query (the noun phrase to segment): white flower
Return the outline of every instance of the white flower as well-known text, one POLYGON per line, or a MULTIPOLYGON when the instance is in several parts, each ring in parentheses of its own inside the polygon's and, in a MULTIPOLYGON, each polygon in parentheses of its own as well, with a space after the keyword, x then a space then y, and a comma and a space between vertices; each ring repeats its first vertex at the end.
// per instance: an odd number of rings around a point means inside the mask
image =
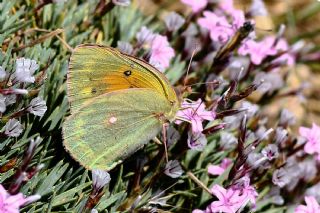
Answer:
POLYGON ((276 129, 275 142, 276 144, 280 144, 284 142, 288 139, 288 131, 285 129, 281 127, 279 127, 276 129))
POLYGON ((245 76, 246 76, 250 63, 250 61, 248 57, 238 56, 240 57, 235 57, 230 60, 232 60, 229 65, 228 67, 229 71, 229 75, 232 80, 234 80, 238 81, 244 77, 245 76))
POLYGON ((165 17, 164 21, 166 26, 169 31, 175 31, 181 28, 181 26, 185 23, 185 19, 182 16, 175 12, 171 12, 170 14, 165 17))
POLYGON ((223 132, 220 133, 220 146, 224 148, 222 149, 229 149, 233 148, 237 145, 238 141, 236 137, 232 134, 228 132, 223 131, 223 132))
POLYGON ((249 153, 247 158, 247 162, 251 167, 255 169, 263 165, 267 160, 267 159, 263 154, 259 153, 255 153, 251 152, 252 153, 249 153))
POLYGON ((246 109, 245 114, 246 114, 248 119, 252 118, 259 110, 259 106, 255 104, 253 104, 247 101, 244 101, 243 103, 242 101, 241 108, 246 109))
POLYGON ((40 117, 44 115, 47 109, 46 103, 42 98, 38 97, 37 97, 33 99, 32 99, 29 106, 28 106, 27 110, 31 113, 37 116, 41 116, 40 117))
POLYGON ((23 130, 22 126, 18 120, 16 119, 11 119, 6 123, 5 128, 5 134, 8 136, 13 137, 17 137, 21 134, 23 130))
POLYGON ((10 94, 12 95, 7 95, 5 99, 5 103, 7 107, 8 106, 12 104, 16 103, 16 95, 14 94, 10 94))
POLYGON ((263 1, 264 0, 253 0, 252 7, 251 5, 250 11, 253 16, 267 16, 268 14, 267 10, 263 1))
POLYGON ((125 53, 131 55, 133 52, 133 48, 131 44, 127 42, 123 41, 118 41, 117 44, 117 48, 123 53, 125 53))
POLYGON ((92 171, 92 183, 95 190, 98 191, 100 190, 111 181, 111 178, 108 172, 102 170, 96 169, 92 171))
POLYGON ((6 73, 2 66, 0 66, 0 80, 2 80, 6 77, 6 73))
POLYGON ((32 154, 37 146, 39 145, 42 140, 39 136, 30 140, 30 144, 27 152, 28 155, 32 155, 32 154))
POLYGON ((5 112, 6 108, 6 97, 1 94, 0 95, 0 111, 1 113, 5 112))
POLYGON ((279 152, 278 147, 274 144, 270 144, 264 148, 263 149, 261 153, 266 157, 267 157, 269 161, 278 157, 279 156, 279 152))
POLYGON ((156 34, 154 34, 151 30, 144 26, 139 30, 141 31, 137 32, 136 36, 137 42, 139 45, 146 44, 150 45, 156 34))
POLYGON ((180 164, 177 160, 171 160, 166 164, 164 173, 168 176, 172 178, 177 178, 181 176, 183 172, 182 168, 180 164))
POLYGON ((282 188, 290 182, 290 177, 287 170, 282 167, 282 168, 275 170, 273 174, 272 181, 273 183, 281 188, 282 188))
POLYGON ((282 125, 291 125, 295 124, 296 121, 295 116, 293 113, 286 109, 282 109, 281 113, 280 114, 280 118, 279 123, 282 125))
POLYGON ((23 82, 30 83, 34 83, 35 79, 35 78, 33 75, 35 71, 39 68, 39 66, 35 60, 28 59, 22 58, 20 58, 16 60, 16 69, 15 76, 18 81, 23 82))
POLYGON ((207 139, 204 134, 203 134, 200 132, 196 133, 192 133, 191 131, 188 132, 188 136, 187 143, 189 148, 193 150, 199 151, 203 151, 203 150, 207 144, 207 139))
POLYGON ((125 7, 130 5, 131 1, 132 0, 112 0, 113 4, 114 4, 118 6, 124 6, 125 7))
POLYGON ((165 70, 165 69, 161 64, 160 62, 154 61, 152 61, 148 62, 158 70, 161 72, 164 72, 165 70))
POLYGON ((272 73, 259 72, 255 77, 254 82, 252 83, 259 85, 260 85, 257 90, 262 93, 266 93, 270 94, 276 90, 277 90, 283 87, 284 83, 283 78, 278 74, 280 73, 270 72, 272 73))
POLYGON ((28 94, 28 90, 24 89, 12 89, 12 93, 15 94, 22 94, 23 95, 28 94))
POLYGON ((177 142, 180 138, 180 134, 175 128, 170 126, 169 128, 168 126, 167 133, 167 141, 168 147, 169 147, 177 142))

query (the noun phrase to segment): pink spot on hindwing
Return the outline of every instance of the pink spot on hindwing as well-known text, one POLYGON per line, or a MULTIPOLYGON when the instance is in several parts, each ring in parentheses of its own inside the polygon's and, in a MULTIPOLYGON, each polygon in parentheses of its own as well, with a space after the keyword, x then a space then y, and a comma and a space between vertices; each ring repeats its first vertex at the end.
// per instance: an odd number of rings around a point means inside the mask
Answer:
POLYGON ((117 120, 117 118, 113 116, 113 117, 110 118, 109 121, 110 124, 114 124, 117 120))

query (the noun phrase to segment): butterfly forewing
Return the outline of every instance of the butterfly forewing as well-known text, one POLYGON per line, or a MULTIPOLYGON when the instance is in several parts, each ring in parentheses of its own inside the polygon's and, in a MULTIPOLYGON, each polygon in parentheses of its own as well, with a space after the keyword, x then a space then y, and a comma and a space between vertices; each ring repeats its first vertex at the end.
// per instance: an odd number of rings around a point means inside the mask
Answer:
POLYGON ((68 95, 71 106, 71 111, 73 112, 80 108, 84 102, 91 98, 93 98, 105 93, 118 90, 132 88, 150 88, 154 89, 170 100, 176 101, 177 99, 176 95, 165 76, 150 65, 143 61, 121 53, 117 50, 109 47, 94 45, 81 45, 75 49, 71 58, 67 81, 68 87, 68 95))
POLYGON ((153 89, 139 88, 141 89, 127 89, 103 94, 85 102, 80 109, 73 114, 65 121, 63 129, 64 135, 64 145, 74 158, 87 168, 109 170, 113 168, 125 158, 143 146, 148 141, 156 136, 163 124, 162 116, 168 116, 168 113, 172 110, 172 106, 166 98, 153 89))

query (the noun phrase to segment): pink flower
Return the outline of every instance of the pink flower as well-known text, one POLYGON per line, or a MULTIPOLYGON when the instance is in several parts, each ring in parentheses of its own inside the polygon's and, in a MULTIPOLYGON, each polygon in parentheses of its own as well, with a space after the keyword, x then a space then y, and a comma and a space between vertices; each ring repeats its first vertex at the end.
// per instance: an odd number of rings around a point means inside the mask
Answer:
POLYGON ((208 11, 204 11, 204 17, 198 19, 198 24, 203 28, 208 30, 210 34, 210 38, 214 41, 218 42, 225 43, 231 38, 240 27, 242 27, 245 21, 245 16, 243 11, 239 10, 234 10, 230 16, 231 17, 230 24, 226 16, 220 13, 216 13, 208 11))
POLYGON ((268 56, 274 55, 278 52, 277 51, 273 45, 275 40, 270 37, 266 37, 265 39, 259 42, 253 41, 254 40, 249 40, 246 42, 239 48, 238 53, 241 55, 250 55, 251 60, 254 64, 258 65, 262 62, 264 58, 268 56))
POLYGON ((191 212, 193 213, 206 213, 206 211, 198 210, 200 209, 196 209, 191 212))
POLYGON ((7 213, 19 213, 19 208, 37 200, 40 199, 40 195, 34 195, 26 198, 22 193, 19 193, 15 195, 10 195, 4 188, 0 183, 0 212, 7 213))
POLYGON ((220 1, 219 7, 225 12, 229 14, 231 14, 236 10, 233 5, 233 0, 223 0, 225 1, 220 1))
POLYGON ((306 138, 307 140, 307 141, 304 147, 304 151, 309 154, 318 154, 317 158, 320 162, 320 127, 314 123, 313 122, 312 128, 301 127, 299 128, 299 132, 301 136, 306 138))
POLYGON ((178 111, 177 116, 180 120, 175 121, 178 125, 182 122, 181 120, 187 121, 191 123, 192 125, 192 130, 195 134, 196 133, 202 132, 203 128, 202 123, 205 119, 206 120, 210 121, 215 119, 215 112, 213 111, 207 111, 205 108, 205 104, 200 100, 202 99, 198 99, 196 102, 184 101, 181 106, 183 110, 178 111))
POLYGON ((226 13, 231 16, 233 20, 232 23, 237 29, 242 26, 245 21, 245 16, 243 11, 241 10, 235 9, 233 5, 233 0, 223 0, 225 1, 220 1, 219 7, 226 13))
POLYGON ((216 184, 212 187, 211 191, 218 199, 218 201, 213 201, 207 208, 207 213, 209 209, 212 212, 217 212, 234 213, 240 209, 240 208, 245 206, 243 202, 245 197, 244 195, 240 195, 240 191, 231 189, 232 188, 226 189, 216 184))
POLYGON ((208 173, 212 175, 219 175, 223 174, 225 170, 229 167, 230 164, 231 166, 232 160, 228 158, 224 158, 226 159, 223 159, 220 165, 209 165, 208 169, 208 173))
POLYGON ((232 14, 231 15, 233 20, 232 23, 235 28, 238 29, 243 26, 244 22, 246 21, 244 12, 241 10, 234 10, 232 14))
POLYGON ((312 196, 305 196, 305 201, 307 205, 300 205, 295 209, 294 213, 319 213, 320 211, 320 207, 316 199, 312 196))
POLYGON ((172 47, 170 47, 170 45, 168 41, 166 36, 156 35, 155 36, 151 44, 151 55, 149 61, 150 63, 158 68, 160 68, 160 70, 164 70, 165 68, 169 67, 170 60, 174 57, 174 51, 172 47))
POLYGON ((200 11, 206 7, 208 3, 208 0, 181 0, 181 2, 191 7, 193 12, 196 13, 200 11))
POLYGON ((228 41, 229 38, 233 35, 235 31, 229 23, 225 16, 219 16, 214 13, 209 11, 205 11, 204 13, 204 17, 198 19, 198 24, 202 27, 208 30, 209 30, 210 36, 210 37, 213 41, 220 42, 224 43, 228 41))
POLYGON ((213 213, 218 212, 229 213, 233 213, 237 212, 247 205, 250 201, 253 204, 255 204, 258 194, 253 187, 249 185, 249 181, 250 181, 248 177, 243 177, 245 178, 240 179, 239 183, 230 187, 230 188, 226 189, 216 184, 211 189, 212 194, 218 198, 218 201, 214 201, 207 207, 205 211, 199 210, 197 209, 192 212, 194 213, 213 213))
MULTIPOLYGON (((269 37, 265 37, 262 41, 256 42, 258 41, 249 40, 246 42, 239 48, 238 53, 241 55, 250 55, 251 60, 254 64, 258 65, 262 62, 265 57, 269 56, 273 56, 279 53, 279 52, 288 51, 289 48, 287 43, 285 39, 280 39, 274 46, 276 37, 272 36, 267 36, 269 37)), ((295 59, 293 55, 289 53, 285 53, 273 61, 273 63, 285 63, 289 65, 293 65, 295 63, 295 59)))
POLYGON ((258 198, 258 194, 254 187, 250 185, 250 178, 246 175, 240 179, 232 186, 231 187, 232 189, 237 190, 239 191, 241 195, 244 195, 243 206, 247 205, 247 203, 251 203, 255 208, 256 200, 257 196, 258 198))
MULTIPOLYGON (((292 53, 288 52, 287 52, 283 54, 275 60, 274 59, 274 63, 275 63, 279 62, 284 63, 290 66, 293 66, 295 63, 295 58, 292 53)), ((275 47, 275 49, 282 52, 289 51, 289 46, 286 40, 282 38, 277 43, 275 47)))

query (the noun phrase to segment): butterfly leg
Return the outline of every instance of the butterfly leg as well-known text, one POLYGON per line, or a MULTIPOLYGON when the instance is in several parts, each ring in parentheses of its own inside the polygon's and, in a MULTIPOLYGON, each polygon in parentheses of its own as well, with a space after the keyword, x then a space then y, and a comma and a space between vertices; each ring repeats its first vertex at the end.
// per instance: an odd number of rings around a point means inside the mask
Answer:
POLYGON ((168 161, 168 157, 167 142, 167 131, 168 123, 163 123, 162 128, 163 142, 165 150, 165 152, 166 164, 168 161))

